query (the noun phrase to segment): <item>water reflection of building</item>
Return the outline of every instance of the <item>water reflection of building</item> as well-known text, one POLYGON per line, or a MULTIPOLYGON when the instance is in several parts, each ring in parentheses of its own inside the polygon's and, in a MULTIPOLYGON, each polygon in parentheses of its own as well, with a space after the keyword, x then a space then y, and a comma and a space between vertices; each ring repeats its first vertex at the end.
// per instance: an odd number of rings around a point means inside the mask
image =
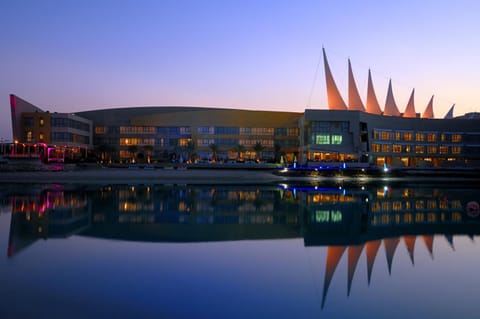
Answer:
POLYGON ((382 248, 385 252, 387 268, 390 273, 398 246, 403 242, 413 265, 415 249, 418 241, 423 241, 432 257, 434 253, 434 239, 444 235, 452 246, 454 235, 467 235, 471 237, 480 234, 480 214, 478 200, 478 189, 467 187, 450 189, 426 185, 421 187, 405 186, 365 186, 345 187, 336 185, 331 187, 311 186, 292 187, 219 186, 174 187, 159 185, 117 185, 91 189, 71 190, 61 186, 52 186, 25 193, 22 189, 6 195, 2 201, 8 204, 12 212, 12 217, 8 255, 12 256, 40 238, 65 237, 75 234, 91 237, 137 241, 172 242, 226 241, 233 240, 256 239, 303 238, 305 246, 327 246, 327 252, 322 304, 324 304, 331 281, 343 256, 347 254, 348 278, 347 294, 349 294, 359 260, 364 253, 366 257, 368 284, 371 280, 373 267, 382 248))
POLYGON ((324 306, 329 286, 338 265, 343 256, 347 252, 348 279, 347 292, 349 295, 357 264, 364 250, 366 255, 368 284, 371 280, 372 271, 378 252, 383 243, 388 270, 391 274, 393 259, 398 246, 403 241, 413 265, 415 247, 418 237, 424 242, 429 252, 433 256, 434 234, 443 234, 453 248, 453 235, 462 234, 472 237, 480 233, 480 225, 478 197, 478 190, 456 188, 448 189, 425 187, 421 188, 401 187, 385 187, 375 187, 369 191, 361 190, 351 192, 340 188, 319 191, 314 188, 300 194, 306 213, 304 228, 305 246, 328 246, 322 302, 322 307, 324 306))
POLYGON ((88 227, 90 219, 90 211, 86 194, 78 191, 68 191, 58 186, 52 186, 33 193, 19 193, 12 195, 8 198, 12 214, 11 223, 8 252, 8 256, 12 256, 23 249, 29 246, 37 240, 42 239, 61 237, 67 237, 73 234, 79 233, 88 227))
POLYGON ((95 205, 90 229, 84 235, 133 240, 170 241, 207 241, 298 237, 300 224, 296 202, 284 203, 277 188, 239 187, 214 187, 210 186, 190 188, 191 187, 143 186, 107 186, 98 191, 96 203, 100 203, 100 209, 95 205))

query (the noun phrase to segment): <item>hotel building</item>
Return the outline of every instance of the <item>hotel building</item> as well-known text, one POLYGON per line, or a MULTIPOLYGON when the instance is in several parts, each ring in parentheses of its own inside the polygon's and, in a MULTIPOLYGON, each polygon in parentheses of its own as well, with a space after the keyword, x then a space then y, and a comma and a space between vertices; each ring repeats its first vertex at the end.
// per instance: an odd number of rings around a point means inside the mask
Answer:
POLYGON ((68 149, 71 157, 85 156, 87 150, 96 150, 103 160, 124 162, 145 159, 156 161, 183 160, 248 160, 259 159, 279 162, 281 157, 287 161, 318 166, 328 163, 332 165, 385 165, 400 167, 427 167, 480 166, 480 116, 470 114, 453 118, 453 106, 444 118, 434 118, 433 96, 422 113, 415 111, 414 90, 402 114, 395 101, 390 80, 385 103, 382 111, 376 95, 369 70, 367 96, 364 104, 357 89, 351 65, 348 60, 348 99, 347 104, 337 88, 324 51, 324 62, 328 102, 328 109, 306 109, 303 113, 193 107, 137 107, 97 110, 68 114, 46 112, 14 95, 10 97, 12 117, 13 139, 21 143, 44 143, 68 149))

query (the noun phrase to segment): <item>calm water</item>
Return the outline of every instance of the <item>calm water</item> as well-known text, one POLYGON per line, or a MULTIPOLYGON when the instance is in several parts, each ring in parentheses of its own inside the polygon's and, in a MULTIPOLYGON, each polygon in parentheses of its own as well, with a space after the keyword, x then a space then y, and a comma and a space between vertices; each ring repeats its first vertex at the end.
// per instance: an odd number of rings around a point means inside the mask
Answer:
POLYGON ((477 318, 480 310, 477 293, 480 282, 480 247, 477 242, 480 232, 479 189, 469 185, 410 184, 329 185, 213 186, 117 185, 108 186, 88 185, 0 185, 0 247, 5 252, 0 259, 0 318, 346 318, 477 318))

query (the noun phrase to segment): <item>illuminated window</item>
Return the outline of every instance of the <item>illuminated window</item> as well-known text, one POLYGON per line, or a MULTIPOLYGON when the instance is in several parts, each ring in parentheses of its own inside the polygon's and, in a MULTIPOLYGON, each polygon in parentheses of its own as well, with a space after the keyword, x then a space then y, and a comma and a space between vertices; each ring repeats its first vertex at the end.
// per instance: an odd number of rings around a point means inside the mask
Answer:
POLYGON ((342 144, 342 135, 332 135, 331 138, 331 144, 342 144))
POLYGON ((427 220, 429 223, 433 223, 437 221, 436 215, 433 213, 428 213, 427 216, 427 220))
POLYGON ((462 220, 462 214, 457 212, 453 213, 452 214, 452 221, 455 222, 461 222, 462 220))
POLYGON ((106 127, 104 126, 96 126, 95 129, 95 133, 98 134, 105 134, 106 132, 106 127))
POLYGON ((198 127, 197 130, 198 134, 214 134, 214 127, 198 127))
POLYGON ((378 130, 374 130, 373 133, 373 139, 379 139, 379 137, 380 135, 378 130))
POLYGON ((342 220, 342 213, 339 211, 332 211, 331 214, 331 218, 332 222, 341 222, 342 220))
POLYGON ((408 210, 412 208, 411 202, 410 201, 406 201, 404 202, 405 208, 406 209, 408 210))
POLYGON ((404 141, 412 141, 413 139, 413 134, 410 132, 404 132, 404 141))
POLYGON ((391 138, 391 132, 386 131, 382 131, 381 134, 381 140, 390 140, 391 138))
POLYGON ((401 139, 401 133, 399 132, 395 132, 394 135, 395 135, 395 139, 396 141, 400 141, 401 139))
POLYGON ((415 153, 418 154, 423 154, 425 151, 424 146, 418 145, 416 146, 415 147, 415 153))
POLYGON ((179 139, 179 146, 184 147, 188 146, 188 143, 192 140, 190 139, 183 138, 179 139))
POLYGON ((410 145, 404 145, 404 152, 406 153, 410 153, 412 150, 412 146, 410 145))
POLYGON ((372 144, 372 151, 375 152, 380 152, 380 145, 378 144, 372 144))
POLYGON ((45 134, 41 133, 39 135, 39 140, 42 141, 44 140, 44 135, 45 134))
POLYGON ((412 214, 408 213, 407 212, 404 216, 404 221, 406 224, 410 224, 414 221, 413 220, 412 214))
POLYGON ((448 151, 449 147, 447 146, 440 146, 439 149, 440 154, 448 154, 448 151))
POLYGON ((425 141, 425 134, 423 133, 416 133, 415 135, 415 139, 417 142, 421 142, 425 141))
POLYGON ((330 215, 328 210, 317 210, 315 213, 315 221, 318 223, 322 223, 329 222, 330 215))
POLYGON ((437 201, 433 200, 428 200, 427 203, 427 208, 432 209, 436 209, 437 207, 437 201))
POLYGON ((27 142, 30 142, 28 143, 32 142, 32 135, 33 135, 32 131, 28 131, 27 134, 27 142))
POLYGON ((452 154, 461 154, 462 148, 459 146, 452 146, 451 149, 452 154))
POLYGON ((40 126, 44 126, 44 119, 42 118, 40 118, 39 122, 40 126))
POLYGON ((416 213, 415 216, 415 222, 418 223, 423 223, 425 220, 425 214, 423 213, 416 213))
POLYGON ((298 128, 287 128, 287 136, 298 136, 299 132, 298 134, 298 128))
POLYGON ((427 141, 430 142, 436 142, 436 136, 437 138, 436 134, 432 133, 428 133, 430 134, 427 134, 427 141))
POLYGON ((437 152, 437 147, 435 146, 428 146, 427 149, 427 153, 432 154, 438 153, 437 152))
POLYGON ((402 208, 402 202, 398 201, 394 201, 392 204, 392 210, 395 211, 400 211, 402 208))
POLYGON ((390 145, 388 144, 382 144, 381 149, 382 152, 390 152, 390 145))
POLYGON ((452 142, 457 143, 461 142, 462 138, 461 134, 453 134, 451 138, 452 138, 452 142))
POLYGON ((458 209, 462 208, 462 204, 460 200, 452 200, 454 201, 450 201, 450 205, 452 209, 458 209))
POLYGON ((415 209, 424 209, 424 201, 422 200, 416 200, 415 203, 415 209))
POLYGON ((440 138, 441 140, 441 142, 445 142, 447 139, 446 134, 442 133, 440 138))
POLYGON ((330 135, 326 134, 319 134, 315 136, 315 144, 330 144, 330 135))
POLYGON ((394 144, 393 147, 393 152, 396 153, 401 153, 402 149, 402 146, 397 144, 394 144))

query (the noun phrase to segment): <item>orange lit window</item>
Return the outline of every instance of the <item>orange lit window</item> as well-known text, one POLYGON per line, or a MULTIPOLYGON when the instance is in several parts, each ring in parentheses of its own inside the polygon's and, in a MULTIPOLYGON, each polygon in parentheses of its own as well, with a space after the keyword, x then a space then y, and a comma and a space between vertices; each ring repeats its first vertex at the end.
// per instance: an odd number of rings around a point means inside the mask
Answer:
POLYGON ((460 154, 462 150, 463 149, 459 146, 452 146, 451 149, 452 154, 460 154))
POLYGON ((391 138, 391 132, 383 131, 381 133, 381 140, 390 140, 391 138))
POLYGON ((438 153, 437 152, 437 147, 435 146, 428 146, 427 149, 427 153, 432 154, 438 153))
POLYGON ((430 134, 427 134, 427 141, 430 142, 436 142, 436 136, 437 138, 436 134, 432 133, 428 133, 430 134))
POLYGON ((381 149, 382 152, 390 152, 390 145, 388 144, 382 144, 381 149))
POLYGON ((416 133, 415 136, 415 140, 419 142, 421 142, 425 141, 425 134, 423 133, 416 133))
POLYGON ((419 154, 423 154, 425 152, 424 147, 425 146, 418 145, 416 146, 415 147, 415 153, 419 154))
POLYGON ((394 144, 393 147, 393 152, 396 153, 401 153, 402 149, 402 146, 397 144, 394 144))
POLYGON ((461 134, 453 134, 452 137, 452 142, 456 143, 461 142, 462 138, 461 134))

